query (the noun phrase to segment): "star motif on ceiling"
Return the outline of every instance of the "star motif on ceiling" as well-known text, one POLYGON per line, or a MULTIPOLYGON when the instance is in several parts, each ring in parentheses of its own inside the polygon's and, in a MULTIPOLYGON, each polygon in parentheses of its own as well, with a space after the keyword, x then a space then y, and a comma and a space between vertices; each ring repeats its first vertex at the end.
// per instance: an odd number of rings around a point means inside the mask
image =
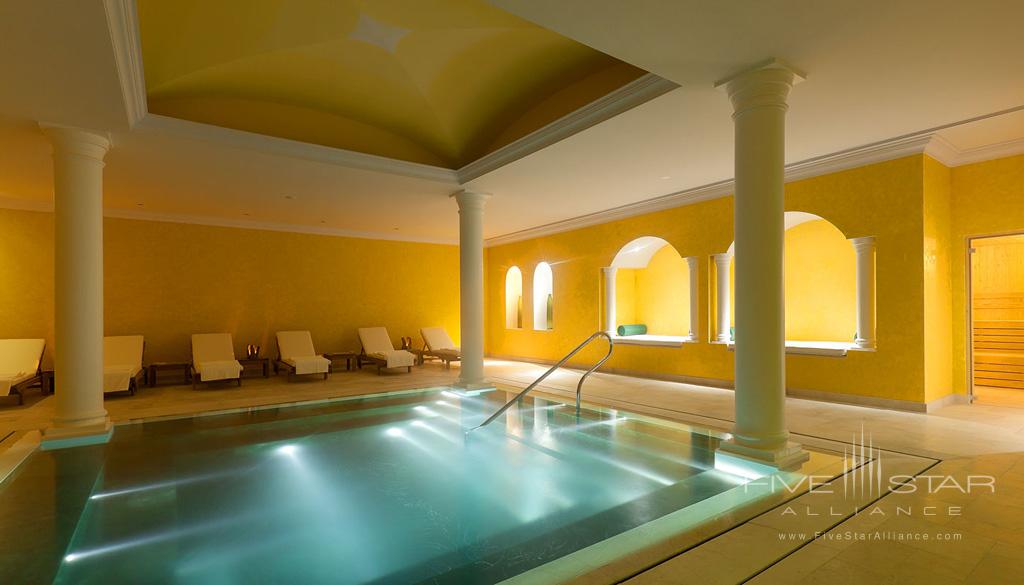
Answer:
POLYGON ((391 53, 395 53, 398 44, 411 30, 381 22, 365 14, 360 13, 355 29, 348 35, 350 39, 363 42, 377 46, 391 53))

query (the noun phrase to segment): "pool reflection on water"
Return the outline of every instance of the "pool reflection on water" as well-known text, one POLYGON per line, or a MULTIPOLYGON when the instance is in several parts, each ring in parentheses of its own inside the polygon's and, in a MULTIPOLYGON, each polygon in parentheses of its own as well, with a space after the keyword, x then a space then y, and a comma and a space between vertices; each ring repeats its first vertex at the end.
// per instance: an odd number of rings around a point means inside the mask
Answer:
POLYGON ((714 453, 721 435, 653 421, 621 412, 584 410, 578 418, 572 406, 529 396, 488 427, 466 434, 506 399, 505 391, 474 394, 432 390, 310 406, 122 426, 108 445, 35 454, 4 489, 17 491, 21 481, 46 481, 61 476, 78 489, 55 493, 54 513, 68 528, 51 533, 56 583, 452 583, 495 583, 734 488, 748 480, 714 469, 714 453))

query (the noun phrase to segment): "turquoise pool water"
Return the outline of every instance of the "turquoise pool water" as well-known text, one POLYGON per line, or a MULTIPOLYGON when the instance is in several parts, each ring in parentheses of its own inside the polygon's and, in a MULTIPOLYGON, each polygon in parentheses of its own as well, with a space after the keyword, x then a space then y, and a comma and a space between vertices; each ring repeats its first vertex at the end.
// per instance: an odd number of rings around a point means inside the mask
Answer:
MULTIPOLYGON (((59 584, 234 583, 496 583, 742 484, 745 479, 713 469, 713 454, 720 438, 711 432, 664 424, 615 411, 584 411, 578 419, 571 405, 530 397, 487 428, 465 434, 507 399, 505 391, 471 395, 435 390, 326 404, 119 427, 109 445, 36 453, 4 488, 12 497, 29 498, 31 490, 48 489, 42 512, 54 528, 44 529, 33 562, 5 559, 0 571, 20 570, 22 575, 41 575, 59 584)), ((7 505, 0 513, 33 532, 23 510, 20 516, 7 505)))

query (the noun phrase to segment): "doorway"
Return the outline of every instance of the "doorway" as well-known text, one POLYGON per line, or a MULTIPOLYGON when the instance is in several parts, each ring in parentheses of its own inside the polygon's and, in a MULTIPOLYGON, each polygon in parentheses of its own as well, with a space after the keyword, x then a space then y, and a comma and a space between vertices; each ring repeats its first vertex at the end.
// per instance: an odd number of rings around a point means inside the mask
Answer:
POLYGON ((970 350, 972 363, 972 399, 978 403, 1024 408, 1024 234, 972 238, 970 242, 969 285, 970 350))

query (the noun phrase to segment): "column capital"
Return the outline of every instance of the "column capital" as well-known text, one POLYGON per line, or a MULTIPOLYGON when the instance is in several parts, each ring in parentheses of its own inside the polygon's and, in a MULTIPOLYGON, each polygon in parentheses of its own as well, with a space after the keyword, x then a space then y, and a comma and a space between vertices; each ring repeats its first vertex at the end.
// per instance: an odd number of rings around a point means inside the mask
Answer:
POLYGON ((39 127, 49 139, 55 150, 55 154, 64 153, 77 155, 89 158, 102 162, 112 144, 108 133, 66 126, 43 123, 39 123, 39 127))
POLYGON ((771 58, 717 82, 714 87, 724 87, 732 102, 734 111, 733 118, 751 109, 766 107, 788 109, 787 100, 790 88, 806 78, 803 73, 780 59, 771 58))
POLYGON ((864 237, 850 238, 849 240, 857 251, 867 251, 875 248, 876 240, 875 236, 868 236, 864 237))
POLYGON ((465 190, 461 190, 451 194, 450 197, 455 199, 459 206, 460 210, 465 209, 475 209, 482 210, 487 201, 493 196, 489 193, 474 192, 465 190))
POLYGON ((699 264, 699 258, 696 256, 690 256, 685 258, 686 261, 691 270, 700 265, 699 264))
POLYGON ((607 275, 610 274, 615 274, 618 269, 618 267, 610 266, 608 267, 604 267, 602 268, 602 272, 607 275))
POLYGON ((732 259, 733 254, 726 252, 724 253, 716 254, 712 255, 717 266, 728 266, 732 259))

